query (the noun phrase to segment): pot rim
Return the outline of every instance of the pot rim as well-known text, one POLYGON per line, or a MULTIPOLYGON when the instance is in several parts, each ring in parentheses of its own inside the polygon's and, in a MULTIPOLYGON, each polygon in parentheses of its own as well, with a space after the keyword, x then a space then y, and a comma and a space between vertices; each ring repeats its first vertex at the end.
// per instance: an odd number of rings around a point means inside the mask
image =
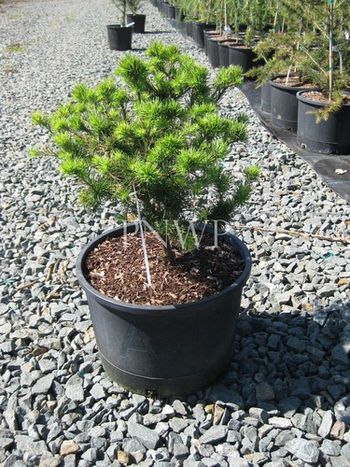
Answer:
POLYGON ((269 84, 274 87, 281 89, 283 89, 294 90, 298 92, 300 91, 311 90, 315 90, 315 88, 306 88, 302 86, 288 86, 278 83, 277 83, 273 80, 279 77, 286 76, 284 75, 278 75, 273 78, 269 80, 269 84))
POLYGON ((142 18, 147 16, 144 14, 137 14, 127 13, 127 16, 134 17, 138 17, 138 18, 142 17, 142 18))
POLYGON ((131 27, 123 26, 119 24, 109 24, 108 26, 107 24, 107 29, 113 29, 124 30, 128 30, 132 29, 131 27))
POLYGON ((230 49, 242 51, 253 52, 253 48, 249 46, 241 45, 236 45, 232 46, 228 44, 219 44, 222 45, 226 46, 230 49))
MULTIPOLYGON (((201 21, 197 21, 193 20, 195 21, 191 21, 195 24, 201 27, 215 27, 216 29, 216 24, 212 23, 208 23, 201 21)), ((208 29, 208 31, 210 30, 212 29, 208 29)))
MULTIPOLYGON (((109 297, 101 293, 91 285, 85 277, 84 268, 86 257, 95 247, 108 237, 114 236, 119 231, 124 230, 124 226, 117 226, 99 235, 85 245, 78 256, 76 263, 77 278, 82 288, 87 292, 91 294, 103 304, 110 307, 116 307, 130 313, 138 313, 142 312, 151 314, 158 311, 171 313, 175 311, 179 311, 186 312, 190 311, 194 308, 198 308, 198 304, 205 305, 232 292, 232 291, 243 287, 247 280, 251 271, 252 265, 252 259, 249 251, 245 243, 233 234, 229 232, 226 233, 230 238, 239 252, 244 262, 244 267, 243 271, 237 280, 220 292, 211 295, 200 300, 174 305, 143 305, 123 302, 109 297)), ((130 231, 136 224, 130 223, 125 227, 130 231)))
MULTIPOLYGON (((311 90, 302 90, 298 92, 297 93, 297 99, 302 102, 307 104, 312 105, 316 107, 320 107, 321 108, 326 107, 327 104, 323 102, 314 101, 303 96, 304 93, 310 92, 311 90)), ((345 107, 350 107, 350 102, 348 103, 344 103, 342 104, 342 108, 345 107)), ((312 92, 313 91, 317 91, 320 92, 320 90, 318 89, 312 89, 312 92)))

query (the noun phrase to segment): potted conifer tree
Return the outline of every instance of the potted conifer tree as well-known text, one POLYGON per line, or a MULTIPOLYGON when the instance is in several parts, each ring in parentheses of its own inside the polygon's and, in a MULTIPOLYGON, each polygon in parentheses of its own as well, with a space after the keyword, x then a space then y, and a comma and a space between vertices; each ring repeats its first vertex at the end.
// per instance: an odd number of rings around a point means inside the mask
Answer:
POLYGON ((258 85, 263 86, 261 97, 261 108, 263 112, 270 113, 272 126, 279 129, 297 132, 298 102, 296 95, 300 91, 314 87, 306 72, 307 64, 305 57, 305 50, 312 48, 312 40, 308 32, 311 28, 309 17, 306 12, 313 7, 309 4, 314 0, 298 0, 292 3, 287 1, 278 2, 273 26, 268 35, 256 44, 254 51, 260 64, 247 73, 247 76, 257 78, 258 85))
POLYGON ((261 0, 223 0, 221 7, 222 20, 216 21, 223 23, 223 31, 226 36, 226 40, 219 42, 219 61, 220 66, 238 65, 242 67, 244 73, 250 70, 253 66, 255 55, 253 48, 257 42, 262 37, 264 28, 271 20, 272 10, 271 6, 269 2, 261 2, 261 0))
POLYGON ((250 77, 257 77, 258 85, 263 86, 261 104, 262 111, 271 114, 271 118, 272 126, 278 129, 287 130, 294 132, 297 130, 298 112, 298 107, 297 92, 309 89, 314 89, 315 85, 313 84, 306 71, 305 54, 300 42, 297 41, 298 33, 293 32, 283 33, 276 33, 272 32, 267 38, 259 43, 254 49, 257 55, 257 58, 263 62, 263 66, 257 66, 246 74, 250 77))
POLYGON ((87 295, 96 338, 103 365, 112 379, 127 387, 137 391, 153 390, 163 395, 193 391, 213 381, 228 368, 232 354, 232 346, 242 290, 250 272, 251 260, 248 250, 238 238, 222 229, 225 220, 229 220, 235 210, 247 201, 259 171, 257 167, 249 167, 236 178, 224 170, 223 161, 232 143, 246 138, 245 122, 221 117, 216 106, 226 90, 242 81, 241 69, 234 67, 221 70, 210 86, 207 70, 175 47, 155 43, 148 48, 146 61, 130 53, 122 59, 116 72, 125 87, 118 86, 113 79, 105 79, 95 89, 80 84, 73 90, 71 100, 50 116, 35 113, 34 121, 51 131, 62 173, 77 178, 82 187, 80 198, 86 204, 95 206, 106 200, 119 202, 129 222, 97 237, 82 250, 77 262, 78 279, 87 295))
POLYGON ((133 23, 133 31, 136 33, 144 33, 145 29, 146 15, 138 13, 140 9, 142 2, 142 0, 127 0, 127 5, 131 12, 130 14, 127 14, 127 22, 129 23, 133 23))
POLYGON ((327 153, 350 154, 350 97, 347 91, 350 83, 350 33, 348 29, 350 20, 350 6, 344 6, 342 2, 334 0, 328 0, 316 6, 312 13, 314 22, 319 26, 314 29, 312 50, 306 51, 307 72, 317 90, 313 91, 302 91, 297 94, 298 102, 298 123, 297 136, 298 142, 302 147, 314 152, 327 153))
POLYGON ((109 46, 111 50, 130 50, 132 46, 132 28, 127 26, 126 21, 126 13, 128 0, 112 0, 115 5, 120 12, 121 20, 120 24, 107 25, 107 29, 108 35, 109 46))

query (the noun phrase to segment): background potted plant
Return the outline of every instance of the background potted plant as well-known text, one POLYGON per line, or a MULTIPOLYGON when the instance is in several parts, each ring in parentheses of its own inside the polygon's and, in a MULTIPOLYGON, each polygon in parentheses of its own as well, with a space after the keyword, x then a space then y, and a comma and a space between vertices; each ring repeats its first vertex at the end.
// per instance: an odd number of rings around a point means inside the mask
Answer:
POLYGON ((221 1, 219 2, 214 2, 214 5, 212 5, 212 12, 214 23, 216 26, 215 31, 209 31, 206 35, 206 52, 209 60, 213 67, 220 67, 222 64, 222 58, 220 62, 220 44, 227 42, 229 40, 228 36, 229 32, 228 30, 227 15, 227 1, 221 1))
POLYGON ((214 19, 215 2, 211 0, 205 1, 197 1, 194 9, 196 17, 192 24, 192 35, 193 39, 199 47, 204 48, 205 44, 205 32, 212 31, 216 29, 216 25, 214 19))
POLYGON ((312 5, 304 6, 308 1, 303 2, 298 0, 292 4, 281 0, 274 21, 273 28, 266 37, 258 42, 254 49, 260 65, 248 72, 247 76, 257 78, 259 85, 266 85, 262 94, 262 109, 271 113, 272 126, 276 128, 295 132, 297 129, 298 109, 297 92, 314 87, 307 72, 308 64, 307 51, 313 47, 313 34, 309 32, 311 30, 309 17, 305 14, 312 5))
POLYGON ((109 44, 110 49, 115 50, 130 50, 132 46, 132 28, 126 26, 126 12, 127 8, 128 0, 112 0, 115 5, 119 11, 121 16, 121 23, 119 24, 107 25, 108 38, 109 44))
POLYGON ((238 65, 241 66, 244 73, 250 70, 253 66, 255 55, 253 48, 256 44, 264 35, 264 31, 271 20, 273 9, 273 2, 269 2, 258 0, 227 0, 223 2, 224 4, 224 30, 228 31, 227 37, 227 41, 219 43, 220 66, 238 65))
POLYGON ((239 311, 242 288, 248 277, 251 265, 250 255, 243 243, 231 234, 224 232, 217 246, 213 246, 212 229, 197 226, 206 238, 196 247, 197 234, 192 229, 180 249, 177 233, 185 234, 189 219, 204 222, 218 219, 229 220, 234 210, 246 202, 259 171, 256 167, 249 167, 235 179, 225 171, 222 163, 232 142, 244 139, 246 135, 245 122, 232 120, 219 116, 217 105, 227 88, 241 83, 242 77, 239 67, 221 69, 210 86, 207 70, 175 47, 154 43, 146 52, 146 60, 130 54, 123 57, 116 74, 126 83, 123 89, 111 79, 105 80, 94 89, 80 84, 72 91, 72 99, 50 116, 35 113, 33 121, 44 126, 51 132, 62 173, 76 177, 82 186, 80 197, 84 203, 95 206, 108 199, 121 203, 125 216, 133 215, 134 222, 127 225, 126 243, 136 246, 124 248, 121 237, 125 231, 124 227, 117 227, 97 238, 84 248, 77 261, 78 278, 87 295, 99 351, 106 370, 114 380, 136 391, 154 390, 163 395, 192 391, 215 380, 230 364, 235 327, 239 311), (156 235, 143 229, 142 218, 158 230, 156 235), (109 277, 113 279, 108 285, 102 281, 109 277))
POLYGON ((127 0, 127 7, 131 10, 131 14, 127 14, 127 23, 134 23, 132 27, 134 32, 137 33, 144 33, 145 29, 146 15, 142 14, 137 14, 140 9, 143 0, 127 0))
POLYGON ((310 79, 316 87, 316 91, 302 91, 298 93, 298 127, 297 134, 298 144, 312 152, 350 154, 350 99, 347 90, 350 83, 350 35, 349 31, 350 15, 350 8, 345 6, 342 1, 329 0, 315 6, 311 14, 313 22, 316 26, 313 32, 313 46, 311 50, 307 51, 308 65, 307 71, 310 79))
POLYGON ((175 3, 177 2, 171 1, 170 0, 167 6, 167 14, 168 18, 172 21, 176 19, 176 10, 175 3))
POLYGON ((182 0, 174 0, 172 3, 175 9, 175 17, 176 23, 175 21, 175 26, 181 29, 182 31, 182 27, 184 19, 183 3, 182 0))

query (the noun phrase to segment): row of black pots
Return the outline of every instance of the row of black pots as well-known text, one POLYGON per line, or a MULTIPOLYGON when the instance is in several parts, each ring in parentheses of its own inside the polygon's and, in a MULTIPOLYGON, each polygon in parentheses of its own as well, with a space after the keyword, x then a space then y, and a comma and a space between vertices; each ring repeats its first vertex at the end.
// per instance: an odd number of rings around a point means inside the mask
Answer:
POLYGON ((151 3, 159 9, 159 10, 163 15, 168 17, 169 19, 174 20, 176 19, 176 10, 180 9, 172 5, 165 1, 159 0, 151 0, 151 3))
POLYGON ((227 67, 231 65, 240 65, 245 73, 253 67, 255 55, 251 47, 238 46, 226 40, 219 40, 215 34, 216 25, 201 22, 191 21, 184 22, 184 18, 180 9, 162 1, 153 1, 152 3, 159 8, 162 14, 168 18, 179 29, 186 35, 194 40, 199 47, 204 48, 210 62, 213 67, 227 67))
POLYGON ((111 50, 130 50, 132 47, 132 33, 145 33, 145 29, 146 15, 136 14, 137 15, 127 14, 127 24, 134 24, 131 26, 122 26, 118 24, 112 25, 108 25, 107 28, 109 46, 111 50))
POLYGON ((248 71, 253 67, 253 63, 255 56, 251 48, 248 47, 236 46, 229 42, 216 40, 211 34, 205 31, 204 38, 205 36, 205 47, 209 61, 213 67, 227 67, 231 65, 240 65, 244 73, 248 71))
POLYGON ((299 87, 292 87, 280 84, 272 80, 261 88, 261 111, 266 114, 270 115, 271 123, 273 127, 279 130, 286 130, 297 134, 297 141, 300 147, 309 151, 314 152, 328 154, 350 154, 350 104, 344 104, 340 110, 330 114, 326 120, 318 121, 316 113, 326 106, 324 103, 308 99, 306 94, 311 88, 299 87))
MULTIPOLYGON (((302 93, 307 90, 302 87, 290 87, 271 81, 262 87, 261 96, 261 109, 263 113, 270 114, 272 126, 280 130, 287 130, 297 134, 298 144, 309 151, 323 153, 350 154, 350 105, 344 105, 340 111, 329 115, 328 120, 318 122, 315 114, 324 104, 308 100, 302 93)), ((191 21, 185 22, 180 10, 160 0, 154 0, 153 3, 171 20, 175 20, 174 25, 180 28, 183 33, 192 38, 200 47, 204 48, 212 67, 226 67, 232 65, 240 65, 245 73, 254 66, 255 56, 253 50, 248 47, 236 46, 226 40, 219 40, 215 33, 215 25, 191 21)))

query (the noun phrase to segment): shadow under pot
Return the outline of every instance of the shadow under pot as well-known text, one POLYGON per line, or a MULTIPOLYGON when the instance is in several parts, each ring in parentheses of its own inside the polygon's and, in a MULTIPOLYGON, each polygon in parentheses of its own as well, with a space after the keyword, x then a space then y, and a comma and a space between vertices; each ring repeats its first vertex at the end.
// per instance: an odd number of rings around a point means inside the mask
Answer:
POLYGON ((260 108, 262 113, 269 114, 271 113, 271 86, 269 82, 268 82, 261 87, 261 106, 260 108))
POLYGON ((133 31, 136 33, 145 33, 145 29, 146 15, 138 14, 135 15, 129 14, 127 16, 127 23, 135 23, 132 27, 133 31))
POLYGON ((206 31, 215 30, 216 26, 215 24, 202 23, 198 22, 193 22, 192 29, 192 35, 193 39, 199 47, 204 48, 204 31, 206 31))
POLYGON ((240 66, 245 74, 248 71, 253 67, 254 63, 253 63, 255 56, 254 52, 253 52, 252 48, 245 46, 229 46, 229 65, 236 65, 240 66))
MULTIPOLYGON (((112 380, 135 392, 153 391, 162 396, 194 392, 202 387, 211 383, 228 370, 232 359, 236 325, 239 314, 242 290, 248 278, 251 268, 251 256, 245 244, 232 234, 226 234, 224 238, 242 257, 244 264, 244 270, 234 283, 220 292, 195 302, 165 306, 136 305, 115 300, 104 295, 95 289, 89 282, 86 262, 88 254, 105 240, 122 236, 124 227, 118 227, 92 240, 82 251, 77 260, 77 277, 87 296, 93 326, 100 357, 107 373, 112 380)), ((127 233, 135 232, 135 225, 130 223, 127 227, 127 233)))
POLYGON ((297 132, 298 108, 298 100, 296 96, 299 91, 307 90, 307 86, 305 84, 285 85, 285 77, 278 77, 269 82, 271 89, 271 122, 273 127, 277 129, 290 130, 288 131, 297 132))
POLYGON ((118 25, 107 25, 107 29, 109 46, 111 50, 130 50, 132 47, 132 32, 133 32, 131 27, 126 27, 116 24, 118 25))
POLYGON ((320 92, 312 91, 301 91, 297 93, 298 105, 298 115, 297 138, 298 143, 302 148, 312 152, 316 152, 326 154, 341 154, 346 155, 350 154, 350 100, 344 103, 340 109, 336 112, 330 113, 327 119, 317 122, 317 112, 325 108, 327 101, 320 92))

